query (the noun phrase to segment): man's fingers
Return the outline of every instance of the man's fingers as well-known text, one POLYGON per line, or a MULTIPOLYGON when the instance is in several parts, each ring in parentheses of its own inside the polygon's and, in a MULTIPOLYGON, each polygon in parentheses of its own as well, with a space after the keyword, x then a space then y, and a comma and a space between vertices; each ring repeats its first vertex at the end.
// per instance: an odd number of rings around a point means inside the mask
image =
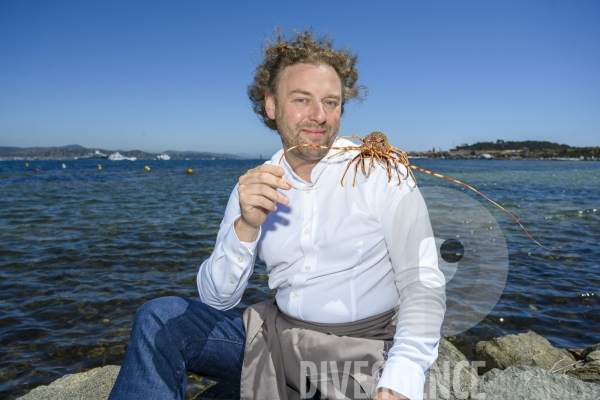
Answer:
POLYGON ((263 164, 259 166, 254 168, 247 171, 245 175, 248 175, 256 173, 264 172, 272 174, 281 177, 285 174, 285 170, 281 167, 275 165, 267 164, 263 164))
POLYGON ((262 165, 254 169, 261 172, 267 172, 277 176, 281 177, 284 175, 285 171, 282 167, 270 164, 262 164, 262 165))
POLYGON ((275 202, 270 201, 268 200, 264 197, 258 197, 258 203, 260 207, 271 212, 276 211, 277 209, 275 202))
POLYGON ((263 211, 272 212, 277 209, 275 202, 263 196, 259 195, 250 195, 248 196, 244 196, 244 199, 240 198, 240 202, 243 206, 242 207, 247 211, 251 211, 254 209, 262 209, 263 211))
POLYGON ((260 194, 266 198, 276 203, 280 203, 286 205, 289 203, 289 199, 282 194, 280 193, 276 190, 263 185, 261 186, 260 187, 260 194))
POLYGON ((251 173, 241 176, 239 180, 240 185, 262 184, 281 189, 285 190, 289 190, 291 187, 291 185, 281 177, 272 174, 268 172, 254 172, 256 173, 251 173))
POLYGON ((289 199, 280 193, 276 190, 266 185, 250 185, 244 190, 240 190, 240 202, 243 204, 252 204, 256 202, 256 200, 252 200, 252 197, 257 197, 266 199, 273 203, 280 203, 286 205, 289 203, 289 199))
POLYGON ((279 192, 278 189, 289 190, 292 186, 283 179, 284 172, 283 168, 276 166, 265 164, 248 171, 239 178, 238 195, 243 218, 246 224, 254 228, 260 226, 264 221, 267 214, 277 210, 276 203, 280 203, 285 205, 289 204, 289 199, 279 192))
POLYGON ((276 176, 270 173, 264 172, 253 175, 251 179, 256 179, 255 183, 263 183, 272 187, 287 190, 291 188, 291 185, 281 177, 276 176))

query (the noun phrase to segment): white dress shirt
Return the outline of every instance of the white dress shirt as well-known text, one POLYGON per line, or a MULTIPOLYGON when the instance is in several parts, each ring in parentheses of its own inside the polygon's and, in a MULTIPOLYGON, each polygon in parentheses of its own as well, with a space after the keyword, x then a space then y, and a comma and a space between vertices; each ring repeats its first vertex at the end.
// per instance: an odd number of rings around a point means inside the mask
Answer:
MULTIPOLYGON (((201 301, 215 308, 225 310, 234 307, 240 300, 252 273, 256 254, 266 263, 269 287, 276 290, 276 302, 281 311, 295 318, 322 323, 340 323, 357 321, 400 306, 400 317, 393 343, 378 385, 403 394, 411 399, 421 399, 426 372, 437 357, 439 333, 445 310, 444 279, 437 265, 437 252, 424 202, 410 177, 399 186, 395 170, 390 183, 385 168, 376 162, 368 180, 359 168, 353 188, 354 164, 348 169, 342 187, 340 180, 349 161, 357 155, 357 151, 349 151, 329 159, 326 155, 312 170, 310 184, 295 174, 284 159, 280 164, 286 170, 284 178, 296 188, 281 192, 290 199, 289 206, 277 204, 277 210, 268 215, 254 243, 239 242, 232 225, 241 214, 236 186, 231 194, 211 257, 202 264, 196 278, 201 301)), ((352 146, 352 142, 339 138, 334 146, 352 146)), ((277 166, 282 153, 281 149, 269 162, 277 166)), ((406 175, 406 168, 401 166, 401 177, 406 175)), ((331 149, 328 156, 338 152, 331 149)))

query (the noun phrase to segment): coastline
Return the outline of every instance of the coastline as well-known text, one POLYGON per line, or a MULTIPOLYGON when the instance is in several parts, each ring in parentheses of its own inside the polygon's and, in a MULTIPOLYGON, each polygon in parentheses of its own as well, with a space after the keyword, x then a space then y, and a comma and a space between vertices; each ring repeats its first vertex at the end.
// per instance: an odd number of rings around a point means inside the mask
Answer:
MULTIPOLYGON (((580 156, 576 157, 568 156, 559 156, 546 153, 533 153, 527 154, 508 151, 487 150, 474 152, 465 150, 435 152, 431 151, 412 151, 406 152, 410 160, 424 159, 429 160, 466 160, 495 161, 566 161, 577 162, 584 161, 589 162, 600 161, 600 157, 592 156, 580 156)), ((88 160, 95 161, 112 161, 105 157, 78 157, 59 155, 3 156, 0 155, 0 161, 84 161, 88 160)), ((265 161, 261 158, 246 158, 227 154, 195 153, 190 152, 171 156, 171 160, 230 160, 234 161, 243 160, 265 161)), ((156 155, 134 152, 123 152, 124 155, 134 154, 138 156, 131 160, 125 160, 130 162, 141 161, 157 161, 156 155)))
MULTIPOLYGON (((519 157, 499 158, 483 159, 476 157, 456 156, 444 157, 422 156, 418 155, 412 156, 409 155, 409 160, 465 160, 488 161, 546 161, 569 162, 596 162, 600 161, 600 158, 576 158, 554 157, 545 158, 543 157, 529 157, 523 158, 519 157)), ((62 162, 69 161, 83 161, 90 160, 98 162, 111 161, 106 159, 94 159, 90 158, 86 159, 58 158, 4 158, 0 157, 0 162, 21 161, 25 162, 38 161, 58 161, 62 162)), ((242 160, 244 161, 253 160, 260 162, 264 162, 264 159, 254 158, 250 159, 216 158, 197 158, 196 160, 205 160, 207 161, 216 159, 221 160, 237 161, 242 160)), ((143 161, 156 161, 153 159, 139 159, 128 162, 143 161)), ((189 159, 179 159, 182 160, 191 160, 189 159)))

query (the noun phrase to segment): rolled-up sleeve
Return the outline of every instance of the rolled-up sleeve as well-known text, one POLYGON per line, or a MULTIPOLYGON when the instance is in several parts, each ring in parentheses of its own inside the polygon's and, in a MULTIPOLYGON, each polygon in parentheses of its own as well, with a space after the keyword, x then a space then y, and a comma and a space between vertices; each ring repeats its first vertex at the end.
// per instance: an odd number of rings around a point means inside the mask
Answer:
POLYGON ((221 223, 213 253, 200 267, 197 277, 197 283, 200 300, 216 309, 227 310, 238 304, 252 274, 256 255, 256 248, 261 232, 257 235, 256 240, 251 243, 241 242, 235 233, 234 222, 241 216, 237 188, 237 184, 230 196, 223 219, 221 223))

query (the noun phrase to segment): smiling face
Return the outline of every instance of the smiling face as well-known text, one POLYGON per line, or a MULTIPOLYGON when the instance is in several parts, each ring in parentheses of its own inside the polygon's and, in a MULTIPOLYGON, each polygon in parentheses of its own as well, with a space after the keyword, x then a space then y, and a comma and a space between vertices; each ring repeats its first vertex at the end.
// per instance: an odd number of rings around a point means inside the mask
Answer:
MULTIPOLYGON (((278 131, 281 137, 284 149, 304 143, 328 146, 332 145, 338 132, 341 118, 342 88, 339 77, 334 69, 328 65, 316 65, 299 63, 286 67, 279 80, 277 87, 277 100, 273 95, 265 94, 265 107, 269 118, 276 121, 278 131)), ((300 147, 285 155, 291 167, 309 164, 314 166, 327 154, 328 150, 324 149, 308 147, 300 147)))

